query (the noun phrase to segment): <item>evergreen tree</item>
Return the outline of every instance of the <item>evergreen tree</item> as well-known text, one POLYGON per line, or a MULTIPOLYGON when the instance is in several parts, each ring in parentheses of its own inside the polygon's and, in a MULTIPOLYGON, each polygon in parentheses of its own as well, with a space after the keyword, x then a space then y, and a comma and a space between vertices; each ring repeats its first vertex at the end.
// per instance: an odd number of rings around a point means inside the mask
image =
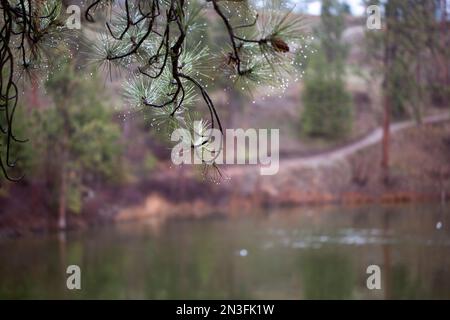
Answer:
POLYGON ((36 132, 32 132, 30 146, 33 150, 35 159, 34 170, 40 170, 45 176, 51 171, 51 176, 46 177, 52 187, 53 195, 58 199, 59 227, 64 229, 66 225, 66 212, 67 208, 76 213, 81 210, 82 202, 82 195, 86 185, 96 185, 105 180, 117 180, 121 178, 121 162, 120 128, 112 120, 112 111, 103 104, 98 85, 99 81, 95 75, 82 78, 81 74, 75 72, 73 64, 67 63, 51 75, 46 84, 48 92, 53 99, 53 104, 47 108, 34 111, 33 119, 36 132))
MULTIPOLYGON (((213 78, 220 78, 244 92, 250 92, 253 87, 263 85, 286 87, 290 74, 295 72, 295 52, 304 36, 302 19, 286 9, 285 1, 226 1, 212 0, 200 3, 178 0, 164 1, 155 0, 151 1, 125 1, 124 5, 112 19, 96 50, 96 61, 109 69, 114 68, 130 71, 129 81, 125 85, 127 98, 138 110, 148 114, 154 126, 167 128, 170 132, 175 128, 182 127, 193 131, 192 120, 196 118, 194 106, 203 106, 209 119, 205 124, 209 127, 223 130, 222 122, 215 104, 208 92, 213 78), (221 51, 214 56, 210 47, 197 44, 195 34, 206 25, 197 23, 204 12, 211 14, 210 20, 221 25, 226 35, 226 42, 219 44, 221 51)), ((94 8, 107 1, 95 1, 87 12, 88 20, 93 20, 94 8)), ((210 141, 199 146, 192 144, 193 148, 205 148, 210 141)))
MULTIPOLYGON (((439 28, 439 22, 436 16, 437 8, 441 7, 441 1, 413 0, 409 1, 397 0, 380 1, 376 0, 368 0, 366 5, 377 5, 382 8, 384 25, 382 31, 370 30, 366 31, 366 39, 369 61, 375 69, 380 69, 383 80, 383 155, 382 159, 383 177, 385 181, 389 181, 389 152, 390 134, 389 129, 392 116, 396 118, 403 117, 410 114, 420 122, 424 107, 430 103, 429 89, 433 84, 430 80, 429 75, 435 73, 436 67, 436 61, 442 60, 448 52, 448 48, 442 43, 439 28)), ((448 56, 443 60, 448 60, 448 56)))
MULTIPOLYGON (((218 110, 208 92, 211 71, 223 77, 245 93, 254 86, 267 84, 286 88, 289 73, 295 72, 295 52, 304 36, 303 23, 301 18, 292 13, 292 9, 286 9, 286 1, 274 0, 207 0, 199 2, 184 0, 122 0, 90 0, 84 14, 86 22, 94 22, 100 11, 107 12, 106 26, 99 39, 99 43, 93 44, 96 50, 92 60, 110 70, 116 68, 128 72, 128 80, 125 85, 128 98, 139 110, 149 114, 155 125, 170 129, 181 126, 192 130, 193 106, 202 102, 209 117, 209 127, 223 130, 218 110), (209 27, 198 23, 204 11, 214 17, 205 24, 221 23, 227 35, 227 43, 220 44, 222 53, 212 58, 209 46, 200 45, 194 36, 199 29, 209 27)), ((61 1, 55 0, 33 1, 29 0, 1 1, 5 26, 0 34, 3 45, 1 49, 2 67, 22 65, 26 70, 41 64, 41 54, 47 42, 56 41, 61 37, 64 25, 59 19, 61 15, 61 1), (18 42, 20 55, 10 54, 18 42), (54 36, 54 31, 59 31, 58 36, 54 36)), ((7 125, 0 132, 7 137, 7 143, 2 145, 0 164, 4 174, 8 177, 7 170, 15 165, 8 152, 13 140, 18 140, 13 131, 13 111, 17 98, 14 90, 17 80, 11 67, 7 77, 7 92, 2 92, 1 115, 7 125)))
POLYGON ((348 50, 346 45, 342 41, 342 36, 345 26, 344 20, 346 12, 345 6, 336 0, 323 0, 322 5, 321 24, 317 32, 319 40, 317 52, 310 60, 306 74, 304 91, 302 97, 304 105, 304 110, 302 116, 302 131, 311 136, 321 136, 331 138, 340 138, 351 130, 352 120, 351 97, 346 91, 344 79, 345 73, 345 61, 348 50))
POLYGON ((345 17, 348 13, 347 12, 346 6, 337 0, 322 0, 321 19, 321 24, 317 32, 320 43, 320 49, 325 55, 327 64, 329 65, 328 72, 332 77, 342 77, 345 72, 344 66, 348 53, 348 45, 342 41, 342 36, 345 29, 345 17))
POLYGON ((1 27, 0 36, 0 65, 1 69, 0 84, 0 168, 5 178, 16 182, 17 178, 10 174, 17 166, 17 159, 13 158, 12 153, 13 145, 26 142, 26 137, 20 137, 15 130, 14 121, 20 93, 19 86, 19 80, 36 82, 39 75, 49 64, 49 53, 57 51, 60 41, 65 35, 63 24, 60 19, 63 12, 60 0, 33 1, 25 0, 0 0, 1 13, 0 20, 1 27))

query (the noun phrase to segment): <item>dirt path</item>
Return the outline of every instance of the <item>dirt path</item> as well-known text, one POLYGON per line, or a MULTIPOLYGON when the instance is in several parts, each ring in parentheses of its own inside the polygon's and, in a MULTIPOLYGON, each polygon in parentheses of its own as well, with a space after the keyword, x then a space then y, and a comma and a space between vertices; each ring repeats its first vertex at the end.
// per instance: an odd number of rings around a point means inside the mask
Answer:
MULTIPOLYGON (((382 128, 377 128, 363 138, 337 149, 310 156, 302 156, 294 158, 284 159, 280 159, 280 172, 286 170, 303 167, 310 168, 316 168, 322 166, 329 166, 334 164, 361 150, 378 143, 382 140, 382 128)), ((450 120, 450 113, 448 112, 425 117, 422 122, 424 124, 430 124, 442 122, 450 120)), ((391 125, 390 132, 394 134, 403 130, 413 127, 418 124, 414 121, 403 121, 391 125)), ((231 177, 240 175, 248 169, 258 169, 258 166, 235 166, 227 168, 226 174, 231 177)))

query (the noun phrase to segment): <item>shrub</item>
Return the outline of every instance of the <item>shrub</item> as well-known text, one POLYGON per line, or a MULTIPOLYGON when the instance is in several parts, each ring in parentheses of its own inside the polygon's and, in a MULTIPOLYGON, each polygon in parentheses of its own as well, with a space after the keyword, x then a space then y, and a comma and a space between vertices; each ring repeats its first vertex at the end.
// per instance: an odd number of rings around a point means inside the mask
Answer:
POLYGON ((305 87, 302 99, 304 104, 304 110, 302 116, 302 131, 309 136, 315 137, 338 138, 344 136, 350 131, 352 124, 352 113, 351 96, 345 89, 344 82, 340 79, 328 79, 324 77, 315 76, 305 82, 305 87))

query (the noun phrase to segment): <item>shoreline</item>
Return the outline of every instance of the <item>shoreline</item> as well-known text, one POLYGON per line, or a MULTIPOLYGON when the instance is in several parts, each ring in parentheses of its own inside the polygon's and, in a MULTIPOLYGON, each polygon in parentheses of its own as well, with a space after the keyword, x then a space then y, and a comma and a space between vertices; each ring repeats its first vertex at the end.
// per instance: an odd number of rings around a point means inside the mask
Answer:
MULTIPOLYGON (((328 194, 306 193, 299 198, 288 195, 283 199, 276 200, 268 198, 261 201, 264 196, 252 197, 235 197, 228 202, 228 204, 219 209, 214 204, 198 199, 191 202, 183 201, 176 203, 157 193, 152 193, 139 203, 119 209, 107 218, 99 219, 98 214, 83 212, 79 215, 69 215, 68 226, 65 230, 59 230, 56 226, 56 219, 49 214, 46 219, 39 218, 33 221, 28 219, 21 221, 20 227, 16 224, 8 226, 0 222, 0 241, 11 239, 25 238, 31 236, 50 235, 77 230, 84 230, 97 227, 154 219, 161 223, 171 220, 194 219, 203 219, 216 216, 227 218, 254 213, 255 209, 267 211, 279 209, 334 207, 357 207, 395 205, 420 204, 436 204, 449 205, 450 193, 446 194, 444 202, 442 195, 411 192, 398 191, 396 192, 386 192, 377 196, 354 192, 345 193, 339 197, 328 194)), ((30 217, 30 213, 25 216, 30 217)))

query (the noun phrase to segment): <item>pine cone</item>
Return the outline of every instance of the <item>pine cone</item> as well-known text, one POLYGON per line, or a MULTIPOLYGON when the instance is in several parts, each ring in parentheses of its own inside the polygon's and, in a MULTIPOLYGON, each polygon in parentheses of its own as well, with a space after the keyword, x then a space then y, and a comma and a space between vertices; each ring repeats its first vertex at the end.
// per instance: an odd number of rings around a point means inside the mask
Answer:
POLYGON ((277 52, 281 52, 285 53, 290 51, 290 49, 288 45, 284 40, 280 38, 274 37, 275 38, 271 38, 270 42, 272 46, 277 52))

